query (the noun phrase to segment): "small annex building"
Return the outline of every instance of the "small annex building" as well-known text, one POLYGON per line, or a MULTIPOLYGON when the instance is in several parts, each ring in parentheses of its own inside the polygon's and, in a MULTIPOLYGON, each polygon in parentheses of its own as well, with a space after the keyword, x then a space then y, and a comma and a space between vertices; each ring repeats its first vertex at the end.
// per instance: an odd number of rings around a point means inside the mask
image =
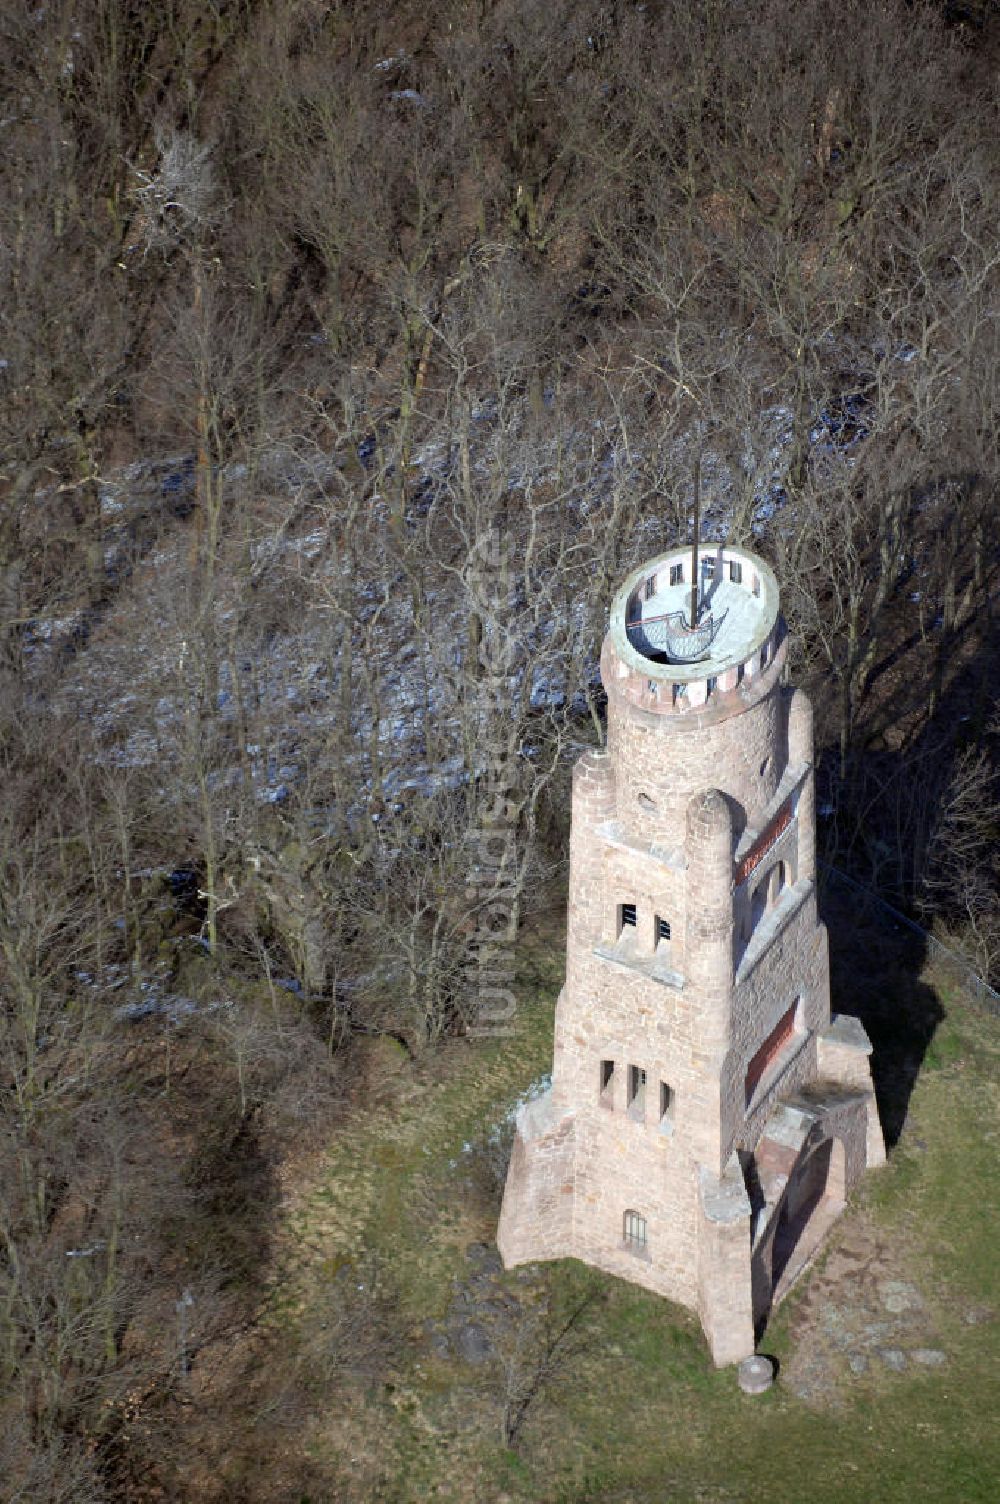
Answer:
POLYGON ((816 1248, 861 1174, 886 1158, 871 1080, 869 1041, 858 1019, 830 1013, 827 935, 817 915, 812 717, 805 693, 785 685, 786 636, 773 572, 744 548, 705 545, 665 554, 632 573, 615 598, 600 667, 608 701, 607 748, 581 756, 573 776, 566 979, 556 1008, 552 1087, 520 1111, 496 1240, 506 1266, 572 1255, 698 1312, 717 1365, 737 1362, 752 1354, 769 1313, 816 1248))

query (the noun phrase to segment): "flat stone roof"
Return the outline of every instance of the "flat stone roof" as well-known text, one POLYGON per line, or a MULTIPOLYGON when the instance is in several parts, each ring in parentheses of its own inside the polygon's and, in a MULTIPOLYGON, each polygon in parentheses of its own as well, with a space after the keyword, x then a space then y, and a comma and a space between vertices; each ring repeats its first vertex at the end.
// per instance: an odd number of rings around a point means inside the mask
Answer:
MULTIPOLYGON (((670 653, 665 645, 674 629, 663 620, 672 613, 689 613, 691 548, 675 549, 641 566, 630 575, 616 595, 612 606, 610 628, 616 654, 628 667, 651 678, 677 683, 701 680, 746 662, 769 636, 779 616, 778 584, 769 566, 755 554, 736 546, 707 544, 699 550, 700 595, 699 626, 711 613, 713 634, 695 660, 670 653), (671 585, 671 571, 683 571, 683 579, 671 585)), ((683 649, 683 634, 676 634, 675 641, 683 649)))

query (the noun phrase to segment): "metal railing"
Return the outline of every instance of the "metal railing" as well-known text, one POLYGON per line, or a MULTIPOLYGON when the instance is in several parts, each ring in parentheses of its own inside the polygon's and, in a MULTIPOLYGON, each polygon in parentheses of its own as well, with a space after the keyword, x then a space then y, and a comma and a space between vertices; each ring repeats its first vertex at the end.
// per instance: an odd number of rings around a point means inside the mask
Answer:
POLYGON ((686 625, 687 617, 685 612, 677 611, 646 617, 638 617, 627 623, 626 630, 633 647, 644 654, 651 650, 663 653, 672 661, 680 663, 694 663, 707 654, 723 618, 716 619, 710 613, 692 629, 686 625))
POLYGON ((793 797, 789 796, 734 868, 734 886, 740 886, 762 862, 791 823, 793 797))

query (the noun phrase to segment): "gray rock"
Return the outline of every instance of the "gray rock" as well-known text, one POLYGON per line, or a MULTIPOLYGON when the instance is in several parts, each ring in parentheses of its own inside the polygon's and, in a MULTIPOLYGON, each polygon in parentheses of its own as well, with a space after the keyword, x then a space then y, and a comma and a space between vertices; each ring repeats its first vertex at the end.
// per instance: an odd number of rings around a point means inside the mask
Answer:
POLYGON ((493 1356, 494 1350, 493 1344, 485 1329, 476 1322, 466 1322, 457 1326, 454 1337, 455 1348, 462 1360, 470 1364, 480 1364, 487 1361, 493 1356))
POLYGON ((868 1367, 868 1359, 863 1353, 857 1352, 852 1352, 848 1354, 848 1361, 850 1369, 853 1374, 859 1375, 865 1372, 868 1367))
POLYGON ((435 1356, 446 1358, 451 1354, 447 1335, 435 1322, 425 1322, 424 1329, 430 1347, 435 1356))
POLYGON ((912 1351, 911 1356, 915 1362, 928 1366, 939 1366, 947 1361, 947 1354, 941 1350, 930 1348, 920 1348, 912 1351))
POLYGON ((922 1306, 922 1300, 919 1293, 913 1285, 903 1281, 891 1280, 883 1283, 880 1287, 885 1308, 893 1314, 900 1314, 907 1311, 918 1309, 922 1306))
POLYGON ((891 1347, 878 1349, 878 1355, 886 1367, 892 1371, 897 1372, 904 1371, 907 1365, 906 1353, 901 1349, 891 1347))
POLYGON ((769 1389, 774 1382, 774 1365, 770 1359, 762 1355, 754 1355, 743 1360, 738 1367, 737 1376, 740 1389, 746 1394, 759 1394, 769 1389))
POLYGON ((499 1253, 495 1246, 483 1243, 471 1243, 466 1249, 466 1256, 480 1274, 499 1275, 503 1270, 503 1264, 499 1253))

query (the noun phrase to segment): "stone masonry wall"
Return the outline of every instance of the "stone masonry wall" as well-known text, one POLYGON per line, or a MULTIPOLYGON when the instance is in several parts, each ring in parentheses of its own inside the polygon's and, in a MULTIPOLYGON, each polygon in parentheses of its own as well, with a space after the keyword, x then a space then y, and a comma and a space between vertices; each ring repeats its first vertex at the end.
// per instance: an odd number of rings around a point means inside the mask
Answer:
POLYGON ((784 657, 781 653, 753 685, 734 693, 746 704, 742 713, 714 721, 694 712, 686 716, 661 715, 640 711, 615 692, 615 676, 608 676, 610 645, 606 642, 601 670, 608 690, 608 749, 616 771, 616 812, 621 824, 639 838, 652 839, 668 849, 683 844, 686 809, 691 796, 716 786, 732 801, 736 835, 762 810, 774 794, 787 761, 786 701, 779 688, 784 657), (642 794, 652 801, 653 809, 639 800, 642 794))
POLYGON ((534 1102, 521 1113, 514 1140, 497 1237, 498 1247, 507 1266, 572 1255, 575 1152, 575 1123, 571 1114, 560 1118, 554 1111, 550 1093, 534 1102))
MULTIPOLYGON (((793 916, 775 938, 757 966, 733 994, 730 1052, 723 1068, 721 1141, 724 1157, 736 1146, 753 1149, 775 1099, 816 1074, 816 1039, 829 1023, 828 954, 825 928, 818 923, 814 892, 810 887, 793 916), (747 1109, 745 1090, 747 1066, 761 1044, 796 998, 801 999, 797 1021, 798 1034, 778 1059, 778 1075, 765 1074, 747 1109)), ((788 895, 786 903, 795 902, 795 895, 788 895)))

